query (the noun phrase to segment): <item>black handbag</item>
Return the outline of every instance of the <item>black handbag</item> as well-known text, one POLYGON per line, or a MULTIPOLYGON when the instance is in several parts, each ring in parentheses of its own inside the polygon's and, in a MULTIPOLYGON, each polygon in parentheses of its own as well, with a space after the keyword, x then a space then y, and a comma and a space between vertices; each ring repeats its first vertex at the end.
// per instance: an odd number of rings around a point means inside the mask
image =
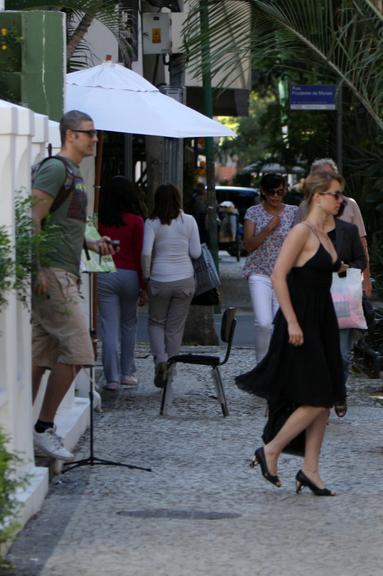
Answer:
MULTIPOLYGON (((298 405, 292 402, 279 402, 277 403, 268 403, 268 419, 262 434, 262 438, 265 444, 269 443, 277 434, 281 429, 289 417, 298 407, 298 405)), ((296 437, 284 448, 283 452, 289 454, 299 456, 304 456, 305 444, 305 430, 296 437)))
POLYGON ((217 288, 213 288, 192 298, 192 302, 191 300, 191 305, 209 306, 214 306, 220 304, 220 297, 217 288))

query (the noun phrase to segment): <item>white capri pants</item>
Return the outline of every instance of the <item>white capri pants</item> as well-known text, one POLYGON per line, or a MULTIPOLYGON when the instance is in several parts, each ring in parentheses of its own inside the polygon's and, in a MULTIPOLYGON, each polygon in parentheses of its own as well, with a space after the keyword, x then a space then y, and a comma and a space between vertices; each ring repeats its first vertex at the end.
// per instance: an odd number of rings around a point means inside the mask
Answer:
POLYGON ((258 364, 267 353, 273 329, 273 319, 279 307, 278 301, 272 286, 271 278, 267 276, 253 273, 248 277, 248 282, 254 315, 255 331, 255 344, 256 360, 258 364))

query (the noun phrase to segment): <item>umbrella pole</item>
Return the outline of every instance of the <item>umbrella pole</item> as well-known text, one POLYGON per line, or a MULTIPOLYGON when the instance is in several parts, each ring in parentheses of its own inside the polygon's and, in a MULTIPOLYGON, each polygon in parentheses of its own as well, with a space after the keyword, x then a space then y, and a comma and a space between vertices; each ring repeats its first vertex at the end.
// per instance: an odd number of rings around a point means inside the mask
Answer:
MULTIPOLYGON (((101 178, 102 170, 104 139, 104 132, 99 130, 98 135, 97 149, 96 156, 95 176, 94 195, 94 205, 93 210, 95 218, 95 224, 98 224, 98 215, 100 200, 101 178)), ((95 354, 95 358, 97 358, 97 275, 91 274, 89 280, 91 283, 91 300, 92 304, 91 308, 90 329, 95 354)))
POLYGON ((103 131, 99 131, 98 134, 97 150, 96 155, 95 178, 94 208, 94 214, 97 215, 99 210, 100 195, 101 181, 102 169, 103 155, 104 139, 104 135, 103 131))

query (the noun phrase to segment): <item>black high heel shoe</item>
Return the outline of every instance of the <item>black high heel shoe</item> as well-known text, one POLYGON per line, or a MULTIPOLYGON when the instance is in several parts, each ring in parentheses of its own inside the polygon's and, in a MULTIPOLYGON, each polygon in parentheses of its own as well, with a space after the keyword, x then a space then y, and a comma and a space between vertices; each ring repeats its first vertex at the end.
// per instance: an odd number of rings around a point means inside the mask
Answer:
POLYGON ((336 414, 339 418, 343 418, 346 414, 347 412, 347 408, 348 408, 346 403, 341 403, 343 404, 335 404, 334 409, 334 410, 336 414))
POLYGON ((330 490, 326 488, 319 488, 306 476, 302 470, 299 470, 296 476, 296 494, 300 494, 303 487, 307 487, 317 496, 335 496, 336 494, 330 490))
POLYGON ((264 448, 259 448, 255 451, 253 459, 250 466, 255 467, 255 465, 259 464, 261 469, 262 474, 265 479, 277 487, 281 487, 281 483, 278 476, 270 474, 268 469, 265 455, 264 448))

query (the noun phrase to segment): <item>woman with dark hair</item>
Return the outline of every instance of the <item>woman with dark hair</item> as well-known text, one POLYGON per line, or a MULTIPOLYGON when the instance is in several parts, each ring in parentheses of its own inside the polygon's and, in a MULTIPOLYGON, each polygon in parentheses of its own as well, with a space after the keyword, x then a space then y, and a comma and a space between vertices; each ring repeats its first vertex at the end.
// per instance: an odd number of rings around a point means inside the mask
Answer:
POLYGON ((297 207, 282 203, 286 192, 286 180, 281 174, 267 173, 262 176, 260 183, 262 202, 250 207, 246 212, 244 218, 244 244, 248 254, 243 270, 243 274, 248 280, 249 289, 253 307, 255 328, 255 345, 256 359, 259 363, 267 352, 272 332, 272 322, 279 305, 271 284, 271 273, 285 237, 293 224, 297 207))
POLYGON ((281 485, 277 472, 278 459, 283 450, 304 431, 305 437, 304 462, 296 477, 296 491, 300 494, 302 487, 308 487, 316 496, 334 496, 335 492, 326 488, 319 472, 319 459, 330 407, 345 404, 346 394, 339 342, 338 326, 330 291, 333 271, 344 272, 349 267, 341 262, 327 233, 326 226, 328 217, 336 215, 343 199, 344 180, 339 174, 320 173, 309 176, 305 181, 304 187, 308 209, 307 218, 290 231, 284 242, 272 273, 272 282, 280 304, 280 309, 276 315, 274 329, 267 355, 253 370, 236 378, 236 383, 239 388, 268 400, 270 408, 279 405, 295 407, 284 424, 271 441, 255 451, 255 462, 259 464, 264 478, 276 486, 281 485))
POLYGON ((153 211, 145 223, 144 240, 142 255, 142 265, 144 278, 148 281, 149 315, 149 338, 155 366, 155 377, 154 382, 157 387, 163 387, 167 377, 167 360, 178 353, 181 345, 186 319, 195 288, 194 273, 192 261, 201 255, 201 248, 197 224, 192 216, 183 212, 181 208, 181 198, 178 190, 173 184, 159 185, 155 193, 153 211))
POLYGON ((104 388, 112 391, 117 390, 120 383, 132 388, 138 384, 134 355, 136 336, 137 312, 137 303, 140 293, 143 297, 143 280, 140 257, 143 241, 144 222, 142 217, 139 213, 138 192, 136 185, 124 176, 116 176, 111 179, 111 184, 104 199, 100 218, 99 229, 100 233, 120 242, 119 250, 113 257, 117 271, 113 273, 99 273, 97 284, 98 304, 101 324, 102 351, 104 372, 106 381, 104 388))

